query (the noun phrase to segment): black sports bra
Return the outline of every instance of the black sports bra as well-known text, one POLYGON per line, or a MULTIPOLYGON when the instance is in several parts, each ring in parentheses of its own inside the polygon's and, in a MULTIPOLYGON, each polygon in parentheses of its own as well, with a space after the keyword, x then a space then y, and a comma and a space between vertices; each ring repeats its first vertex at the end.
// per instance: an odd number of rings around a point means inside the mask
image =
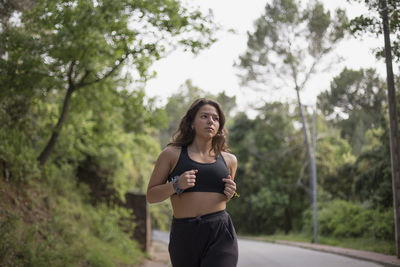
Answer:
POLYGON ((182 147, 180 155, 177 163, 175 167, 168 178, 168 181, 171 181, 173 177, 178 176, 188 170, 197 169, 196 179, 195 186, 187 189, 183 192, 215 192, 219 193, 224 194, 225 182, 222 181, 222 178, 227 178, 229 174, 227 166, 225 161, 222 155, 218 155, 216 161, 212 163, 203 163, 197 162, 191 159, 188 154, 187 147, 182 147))

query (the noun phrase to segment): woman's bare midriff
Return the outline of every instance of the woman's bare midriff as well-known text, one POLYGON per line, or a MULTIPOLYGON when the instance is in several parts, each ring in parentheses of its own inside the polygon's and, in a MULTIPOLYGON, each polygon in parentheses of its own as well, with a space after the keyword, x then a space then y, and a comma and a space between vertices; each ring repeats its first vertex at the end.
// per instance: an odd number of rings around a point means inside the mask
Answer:
POLYGON ((226 208, 226 196, 220 193, 210 192, 187 192, 179 196, 175 195, 171 196, 171 201, 173 209, 173 213, 175 218, 181 218, 194 217, 223 210, 226 208))

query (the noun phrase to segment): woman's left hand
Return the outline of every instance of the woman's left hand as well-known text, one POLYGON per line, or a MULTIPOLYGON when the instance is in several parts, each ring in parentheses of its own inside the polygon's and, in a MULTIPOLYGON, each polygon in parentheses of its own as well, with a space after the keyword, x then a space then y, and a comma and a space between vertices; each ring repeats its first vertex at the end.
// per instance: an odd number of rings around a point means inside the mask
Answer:
POLYGON ((222 181, 225 182, 225 187, 224 194, 226 195, 227 199, 231 199, 235 193, 236 191, 236 184, 232 178, 229 174, 227 178, 223 178, 222 181))

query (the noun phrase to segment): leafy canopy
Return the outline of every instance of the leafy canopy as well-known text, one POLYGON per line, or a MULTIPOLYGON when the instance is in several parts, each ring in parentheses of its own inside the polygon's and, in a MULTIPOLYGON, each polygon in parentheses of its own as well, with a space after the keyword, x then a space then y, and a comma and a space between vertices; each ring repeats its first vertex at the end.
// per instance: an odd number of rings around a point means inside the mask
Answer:
MULTIPOLYGON (((375 35, 375 36, 383 34, 383 28, 382 23, 380 1, 378 0, 347 0, 350 2, 356 2, 360 3, 363 2, 367 7, 370 12, 367 14, 363 14, 354 18, 350 22, 348 26, 351 32, 356 36, 361 36, 369 33, 375 35)), ((393 58, 396 62, 400 62, 400 11, 399 7, 400 1, 398 0, 387 0, 387 7, 390 33, 393 35, 391 39, 391 44, 392 48, 393 58)), ((377 58, 384 58, 384 47, 374 49, 377 58)))
POLYGON ((1 82, 11 91, 38 89, 37 87, 45 91, 55 87, 61 89, 71 82, 77 88, 92 84, 103 78, 123 62, 127 61, 133 65, 142 79, 147 79, 153 75, 147 72, 150 64, 181 43, 185 50, 196 52, 212 44, 216 40, 212 37, 215 28, 211 20, 211 14, 204 16, 201 12, 183 7, 179 1, 140 1, 124 0, 112 1, 108 0, 98 1, 65 1, 57 0, 45 1, 41 0, 32 9, 23 13, 21 17, 22 25, 14 27, 4 23, 0 39, 1 49, 0 70, 2 74, 1 82))
POLYGON ((264 88, 272 85, 270 80, 274 77, 280 78, 282 84, 291 88, 297 88, 302 89, 322 57, 334 49, 336 43, 342 39, 344 35, 344 26, 347 22, 347 18, 344 11, 339 9, 335 11, 334 16, 324 9, 322 3, 315 1, 303 8, 303 5, 293 0, 276 0, 266 4, 264 14, 255 21, 256 30, 253 34, 248 33, 248 50, 240 57, 238 66, 243 70, 240 74, 243 83, 258 88, 264 88))

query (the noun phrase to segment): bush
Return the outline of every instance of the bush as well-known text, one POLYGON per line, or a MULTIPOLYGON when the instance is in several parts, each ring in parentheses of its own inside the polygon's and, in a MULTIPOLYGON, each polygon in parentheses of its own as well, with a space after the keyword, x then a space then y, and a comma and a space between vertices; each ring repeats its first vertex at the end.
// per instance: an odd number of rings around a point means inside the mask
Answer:
POLYGON ((38 166, 38 162, 36 159, 37 153, 31 146, 26 135, 18 129, 7 129, 0 126, 0 167, 1 173, 6 174, 4 178, 7 180, 12 180, 15 182, 25 182, 40 175, 40 172, 38 166))
MULTIPOLYGON (((0 266, 50 266, 54 266, 79 265, 79 263, 84 262, 87 251, 82 243, 80 243, 76 233, 67 232, 60 234, 53 231, 58 227, 47 223, 38 223, 28 224, 24 223, 21 217, 16 214, 9 213, 0 220, 0 266)), ((64 228, 69 225, 63 225, 64 228)))
MULTIPOLYGON (((134 228, 128 209, 120 207, 109 207, 103 204, 94 207, 85 199, 88 189, 83 187, 77 188, 73 180, 65 177, 58 177, 58 186, 54 183, 43 183, 44 179, 40 181, 31 181, 30 185, 23 185, 16 188, 9 185, 0 180, 0 188, 6 194, 0 194, 0 252, 0 266, 130 266, 140 263, 144 257, 143 253, 138 246, 135 240, 131 239, 134 228)), ((45 175, 62 174, 52 169, 48 169, 45 175)), ((47 182, 57 179, 48 177, 47 182)))
MULTIPOLYGON (((383 210, 371 209, 366 208, 361 205, 341 200, 334 200, 330 202, 319 203, 318 208, 318 233, 323 236, 342 237, 362 237, 392 240, 394 236, 394 224, 393 211, 390 209, 383 210)), ((303 230, 306 232, 312 232, 313 222, 313 213, 312 209, 308 209, 303 213, 304 223, 303 230)))

